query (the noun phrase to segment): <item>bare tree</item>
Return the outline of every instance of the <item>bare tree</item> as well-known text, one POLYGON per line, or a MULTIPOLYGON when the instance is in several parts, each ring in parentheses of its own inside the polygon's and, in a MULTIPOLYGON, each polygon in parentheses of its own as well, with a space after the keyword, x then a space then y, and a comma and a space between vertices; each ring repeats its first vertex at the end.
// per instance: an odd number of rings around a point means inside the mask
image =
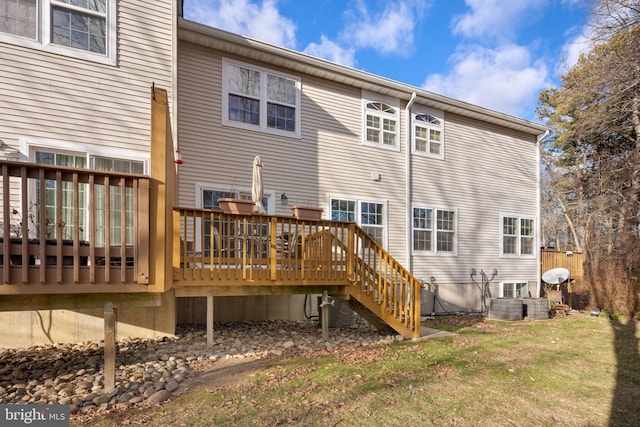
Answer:
POLYGON ((585 272, 591 287, 593 303, 601 307, 633 314, 638 311, 640 282, 640 131, 640 39, 639 0, 600 0, 593 4, 591 23, 594 45, 590 52, 582 56, 574 68, 565 75, 560 88, 548 90, 541 94, 538 112, 540 117, 547 119, 554 132, 554 137, 545 149, 549 162, 551 182, 548 192, 555 197, 555 204, 564 217, 566 229, 571 231, 574 246, 585 252, 585 272))

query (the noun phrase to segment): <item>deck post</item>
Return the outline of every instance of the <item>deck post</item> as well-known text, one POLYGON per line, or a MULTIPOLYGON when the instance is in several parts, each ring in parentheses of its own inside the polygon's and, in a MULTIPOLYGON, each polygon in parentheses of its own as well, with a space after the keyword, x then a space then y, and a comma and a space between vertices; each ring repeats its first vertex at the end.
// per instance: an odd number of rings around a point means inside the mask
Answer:
POLYGON ((115 388, 115 369, 116 347, 116 309, 110 301, 105 304, 104 311, 104 376, 104 384, 106 392, 112 392, 115 388))
POLYGON ((207 328, 207 346, 213 346, 214 324, 213 320, 214 314, 214 308, 213 304, 214 302, 213 293, 209 292, 207 296, 207 318, 206 322, 207 328))

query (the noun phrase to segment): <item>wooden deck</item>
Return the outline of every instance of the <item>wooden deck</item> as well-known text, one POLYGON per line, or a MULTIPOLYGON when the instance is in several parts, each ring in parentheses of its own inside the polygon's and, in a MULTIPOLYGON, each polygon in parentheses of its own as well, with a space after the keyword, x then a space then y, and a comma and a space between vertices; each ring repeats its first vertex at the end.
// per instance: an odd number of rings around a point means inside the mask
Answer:
POLYGON ((174 283, 176 296, 226 296, 321 293, 326 290, 332 295, 355 300, 401 334, 408 337, 418 337, 420 333, 420 283, 361 228, 353 223, 334 221, 304 221, 287 216, 253 214, 249 216, 234 215, 211 210, 187 208, 175 208, 174 213, 174 263, 174 283))

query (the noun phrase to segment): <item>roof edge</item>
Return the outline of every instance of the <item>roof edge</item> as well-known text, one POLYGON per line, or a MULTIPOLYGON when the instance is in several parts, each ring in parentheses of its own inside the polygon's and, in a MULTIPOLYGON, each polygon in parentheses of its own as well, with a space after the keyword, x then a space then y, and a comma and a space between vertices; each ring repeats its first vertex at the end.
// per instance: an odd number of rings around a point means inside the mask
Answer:
POLYGON ((417 94, 416 103, 434 107, 446 111, 481 120, 534 135, 539 135, 547 131, 548 127, 542 124, 428 91, 414 86, 312 56, 286 48, 277 46, 261 41, 178 17, 178 39, 232 53, 237 53, 262 62, 294 69, 297 71, 369 90, 377 91, 409 101, 413 92, 417 94))

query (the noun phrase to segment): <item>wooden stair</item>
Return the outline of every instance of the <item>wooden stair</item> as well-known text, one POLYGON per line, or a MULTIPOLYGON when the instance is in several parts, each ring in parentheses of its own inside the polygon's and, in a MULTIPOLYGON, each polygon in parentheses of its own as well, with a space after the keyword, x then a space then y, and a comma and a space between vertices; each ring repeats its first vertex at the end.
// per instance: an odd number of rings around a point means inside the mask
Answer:
POLYGON ((343 240, 326 231, 321 232, 310 238, 310 247, 317 245, 323 246, 325 252, 330 251, 334 257, 347 260, 346 265, 351 285, 346 288, 347 297, 346 302, 355 311, 375 326, 387 325, 406 338, 416 339, 420 337, 420 294, 422 283, 399 263, 360 227, 353 224, 347 240, 343 240))

